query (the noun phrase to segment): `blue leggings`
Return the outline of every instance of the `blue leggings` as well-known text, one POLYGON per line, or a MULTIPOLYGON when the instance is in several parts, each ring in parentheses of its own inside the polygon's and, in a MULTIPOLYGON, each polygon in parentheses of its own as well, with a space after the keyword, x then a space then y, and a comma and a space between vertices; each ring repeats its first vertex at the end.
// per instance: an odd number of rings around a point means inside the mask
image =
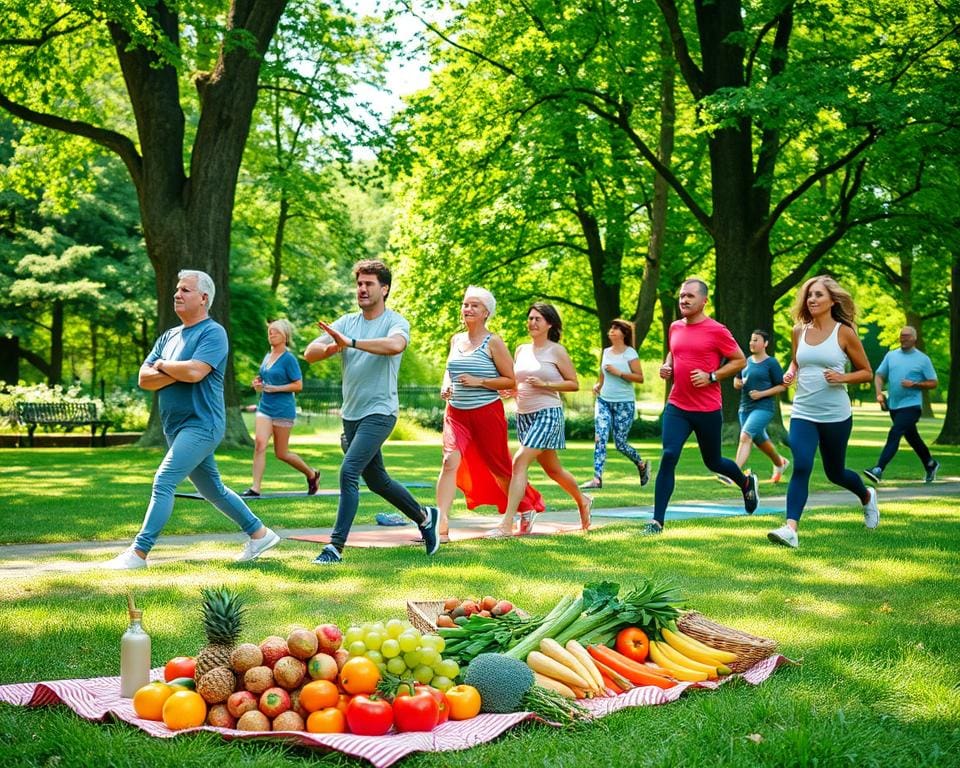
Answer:
POLYGON ((849 490, 863 503, 867 498, 867 490, 859 475, 845 467, 845 456, 848 442, 852 429, 852 416, 841 422, 819 423, 799 418, 792 418, 789 427, 790 446, 793 457, 793 470, 787 492, 787 520, 799 521, 808 497, 808 488, 816 451, 818 447, 826 477, 833 483, 849 490))
POLYGON ((667 507, 675 486, 675 470, 685 443, 691 432, 695 433, 704 464, 710 471, 730 478, 741 490, 746 485, 746 477, 735 462, 721 456, 722 411, 718 410, 707 412, 685 411, 669 403, 663 412, 662 425, 662 442, 663 450, 655 485, 654 520, 663 526, 667 507))
POLYGON ((213 454, 223 437, 223 432, 192 425, 181 428, 175 435, 165 435, 169 448, 155 475, 150 501, 142 527, 134 542, 135 549, 145 553, 149 553, 172 513, 174 505, 174 493, 179 482, 188 477, 202 496, 236 524, 245 533, 249 535, 259 530, 262 524, 238 495, 223 484, 213 454))
POLYGON ((634 401, 624 402, 610 402, 598 397, 595 408, 595 435, 594 476, 601 479, 607 455, 607 443, 612 429, 616 449, 637 466, 642 462, 641 456, 628 442, 629 431, 635 418, 635 405, 634 401))

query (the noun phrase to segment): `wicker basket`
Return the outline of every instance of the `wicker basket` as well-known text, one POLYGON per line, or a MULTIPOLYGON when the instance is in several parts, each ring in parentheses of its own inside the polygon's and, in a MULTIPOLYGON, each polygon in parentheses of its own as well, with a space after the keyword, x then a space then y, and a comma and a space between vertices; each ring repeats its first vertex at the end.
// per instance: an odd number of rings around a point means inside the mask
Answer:
POLYGON ((412 625, 421 632, 429 634, 437 632, 436 618, 443 612, 444 600, 437 601, 407 602, 407 615, 412 625))
POLYGON ((767 658, 776 652, 777 643, 773 640, 752 635, 711 621, 695 610, 683 614, 677 621, 678 628, 684 633, 714 648, 734 653, 738 656, 736 660, 727 665, 733 672, 742 672, 761 660, 767 658))

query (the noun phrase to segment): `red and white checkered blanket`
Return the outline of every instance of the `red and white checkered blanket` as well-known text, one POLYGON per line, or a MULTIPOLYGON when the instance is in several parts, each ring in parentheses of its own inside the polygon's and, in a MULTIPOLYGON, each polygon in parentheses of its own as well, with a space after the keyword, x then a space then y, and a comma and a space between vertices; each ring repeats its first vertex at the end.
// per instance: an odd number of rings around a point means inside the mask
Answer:
MULTIPOLYGON (((119 697, 119 677, 98 678, 0 685, 0 702, 23 706, 38 706, 64 704, 86 719, 100 721, 110 715, 139 728, 153 736, 166 738, 201 730, 220 733, 225 739, 274 738, 291 739, 306 746, 327 748, 365 759, 378 768, 386 768, 412 752, 461 750, 492 740, 511 727, 535 716, 530 713, 482 714, 475 718, 458 722, 450 721, 429 732, 393 733, 380 737, 359 736, 350 734, 317 734, 297 732, 247 732, 208 726, 172 732, 161 722, 143 720, 134 713, 132 700, 119 697)), ((682 683, 666 690, 651 686, 636 688, 615 697, 589 700, 582 702, 597 718, 627 707, 659 705, 674 701, 690 688, 715 689, 727 680, 741 678, 754 686, 764 681, 782 664, 791 662, 783 656, 775 655, 761 661, 746 671, 720 682, 682 683)), ((162 667, 152 671, 152 679, 162 679, 162 667)))

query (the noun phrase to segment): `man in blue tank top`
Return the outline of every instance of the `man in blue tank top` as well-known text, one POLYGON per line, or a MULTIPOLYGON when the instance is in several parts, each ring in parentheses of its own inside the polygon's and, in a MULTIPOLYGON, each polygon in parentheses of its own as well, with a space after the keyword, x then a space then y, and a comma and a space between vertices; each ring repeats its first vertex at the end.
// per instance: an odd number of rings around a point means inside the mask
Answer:
POLYGON ((396 425, 399 409, 397 382, 401 359, 410 337, 409 323, 399 314, 384 307, 392 282, 391 272, 381 261, 365 260, 354 266, 359 312, 342 316, 332 323, 320 322, 319 327, 325 332, 305 349, 304 358, 311 363, 326 359, 339 352, 342 363, 342 413, 344 432, 345 454, 340 473, 340 497, 336 521, 330 542, 313 561, 320 566, 339 563, 359 505, 359 478, 363 477, 367 486, 420 526, 427 554, 432 556, 439 547, 438 527, 439 511, 435 506, 421 506, 404 486, 390 478, 384 466, 381 447, 396 425))
POLYGON ((929 357, 916 348, 917 336, 914 327, 906 326, 900 331, 900 349, 888 351, 876 373, 875 380, 877 400, 883 407, 887 407, 893 423, 880 457, 875 466, 863 472, 872 482, 880 484, 884 470, 897 452, 901 438, 905 438, 924 466, 925 482, 932 483, 941 464, 933 458, 916 428, 922 412, 922 390, 933 390, 938 384, 936 373, 929 357), (888 389, 888 395, 883 392, 885 383, 888 389))

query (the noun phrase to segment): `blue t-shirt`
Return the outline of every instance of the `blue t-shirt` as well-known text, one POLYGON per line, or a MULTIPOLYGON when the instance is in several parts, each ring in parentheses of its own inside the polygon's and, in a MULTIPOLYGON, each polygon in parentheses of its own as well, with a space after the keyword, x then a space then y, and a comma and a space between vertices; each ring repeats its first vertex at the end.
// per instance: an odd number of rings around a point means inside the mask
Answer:
MULTIPOLYGON (((395 415, 399 414, 399 402, 397 385, 402 353, 394 355, 379 355, 348 347, 342 351, 342 417, 353 422, 372 414, 395 415)), ((409 323, 399 314, 386 308, 382 314, 371 320, 366 320, 361 312, 342 316, 332 324, 333 328, 350 339, 370 339, 401 335, 409 342, 410 336, 409 323)), ((329 343, 330 337, 325 334, 320 340, 329 343)))
MULTIPOLYGON (((264 384, 277 385, 286 385, 302 379, 302 374, 297 359, 289 350, 285 350, 268 368, 270 353, 265 356, 259 368, 259 374, 264 384)), ((257 411, 265 416, 276 419, 296 420, 296 405, 294 392, 270 392, 262 391, 258 405, 257 411)))
POLYGON ((938 379, 929 356, 914 347, 909 353, 899 349, 888 351, 876 373, 886 381, 888 390, 888 404, 890 409, 922 406, 922 390, 915 388, 904 388, 901 383, 904 379, 916 382, 938 379))
POLYGON ((211 372, 197 383, 175 381, 157 392, 164 435, 172 436, 186 426, 202 426, 222 435, 225 430, 225 411, 223 381, 228 349, 226 330, 218 323, 209 317, 198 323, 187 327, 182 325, 168 330, 159 337, 145 362, 152 363, 159 359, 174 361, 198 360, 211 366, 211 372))
POLYGON ((759 363, 753 361, 751 356, 747 358, 747 365, 738 375, 744 383, 741 393, 740 411, 747 413, 757 410, 774 411, 774 397, 770 396, 755 400, 749 398, 749 391, 763 391, 783 383, 783 371, 778 361, 773 356, 769 356, 759 363))

